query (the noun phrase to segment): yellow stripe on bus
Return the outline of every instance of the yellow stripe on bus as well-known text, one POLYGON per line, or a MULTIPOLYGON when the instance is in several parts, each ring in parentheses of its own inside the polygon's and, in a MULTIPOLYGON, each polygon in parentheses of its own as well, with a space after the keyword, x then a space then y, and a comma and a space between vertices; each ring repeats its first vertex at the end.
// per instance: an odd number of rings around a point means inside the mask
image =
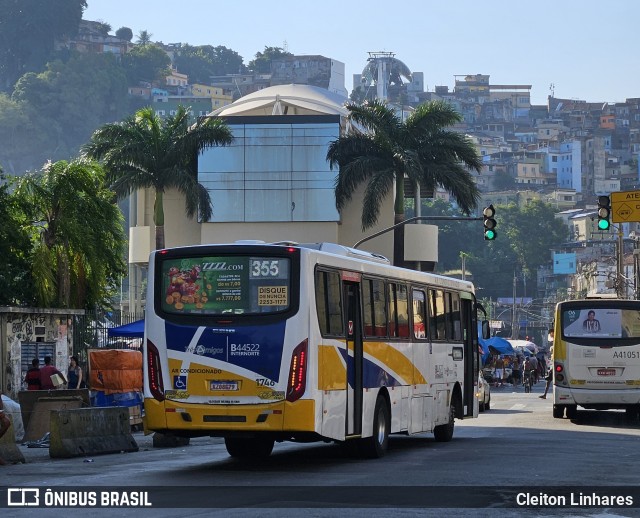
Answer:
POLYGON ((344 390, 347 388, 346 375, 346 365, 337 347, 332 345, 318 345, 318 389, 323 391, 330 390, 344 390))
POLYGON ((364 342, 364 353, 374 358, 380 363, 387 367, 402 378, 400 382, 404 384, 426 384, 427 382, 411 360, 388 343, 382 342, 364 342))

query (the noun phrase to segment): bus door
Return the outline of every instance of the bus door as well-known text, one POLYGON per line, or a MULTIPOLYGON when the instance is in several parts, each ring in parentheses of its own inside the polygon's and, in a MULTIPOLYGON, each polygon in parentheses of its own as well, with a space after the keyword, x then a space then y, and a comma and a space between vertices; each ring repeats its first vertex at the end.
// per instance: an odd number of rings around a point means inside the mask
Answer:
POLYGON ((477 325, 477 320, 475 312, 474 301, 469 299, 461 299, 462 323, 464 346, 464 380, 463 397, 464 417, 474 417, 474 406, 475 392, 478 381, 479 371, 479 349, 477 325))
POLYGON ((346 425, 345 436, 361 435, 362 429, 363 381, 363 347, 360 303, 360 275, 352 272, 343 272, 343 286, 344 314, 346 335, 347 355, 346 361, 347 365, 346 373, 347 377, 346 425))

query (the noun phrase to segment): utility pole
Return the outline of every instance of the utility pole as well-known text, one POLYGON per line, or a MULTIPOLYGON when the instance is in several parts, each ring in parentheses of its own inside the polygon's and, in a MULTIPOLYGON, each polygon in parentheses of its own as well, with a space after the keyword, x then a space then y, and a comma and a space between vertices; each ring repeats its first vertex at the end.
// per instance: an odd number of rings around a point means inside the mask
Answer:
POLYGON ((621 299, 626 298, 626 292, 625 285, 623 281, 624 248, 622 224, 618 224, 617 257, 616 282, 616 291, 617 297, 621 299))
POLYGON ((460 252, 461 262, 461 266, 462 270, 461 274, 461 278, 463 281, 466 280, 466 264, 465 262, 467 254, 463 252, 460 252))
POLYGON ((512 321, 512 339, 518 339, 519 325, 518 326, 518 330, 516 330, 516 283, 517 281, 516 270, 514 270, 513 286, 512 321))

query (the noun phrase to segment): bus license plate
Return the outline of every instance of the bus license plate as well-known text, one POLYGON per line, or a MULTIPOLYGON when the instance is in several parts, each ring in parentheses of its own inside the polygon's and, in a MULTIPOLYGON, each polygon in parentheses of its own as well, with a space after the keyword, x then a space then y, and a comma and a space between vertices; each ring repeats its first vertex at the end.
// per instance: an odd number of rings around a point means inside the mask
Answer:
POLYGON ((616 374, 616 370, 614 369, 598 369, 597 371, 597 375, 600 376, 615 376, 616 374))
POLYGON ((238 385, 238 381, 210 381, 210 391, 236 391, 239 389, 238 385))

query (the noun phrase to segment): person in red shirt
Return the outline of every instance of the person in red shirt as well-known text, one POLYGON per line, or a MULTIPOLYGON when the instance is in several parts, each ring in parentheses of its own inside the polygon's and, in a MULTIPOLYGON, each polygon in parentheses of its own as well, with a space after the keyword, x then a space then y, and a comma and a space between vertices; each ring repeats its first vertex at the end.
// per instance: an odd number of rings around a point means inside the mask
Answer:
POLYGON ((32 367, 27 372, 25 377, 25 381, 27 385, 27 390, 41 390, 41 383, 39 361, 36 357, 32 361, 32 367))
POLYGON ((53 383, 51 379, 52 375, 56 374, 60 375, 65 383, 67 382, 64 376, 55 366, 51 365, 52 358, 49 356, 44 357, 45 366, 40 369, 40 374, 41 390, 51 390, 56 388, 53 383))

